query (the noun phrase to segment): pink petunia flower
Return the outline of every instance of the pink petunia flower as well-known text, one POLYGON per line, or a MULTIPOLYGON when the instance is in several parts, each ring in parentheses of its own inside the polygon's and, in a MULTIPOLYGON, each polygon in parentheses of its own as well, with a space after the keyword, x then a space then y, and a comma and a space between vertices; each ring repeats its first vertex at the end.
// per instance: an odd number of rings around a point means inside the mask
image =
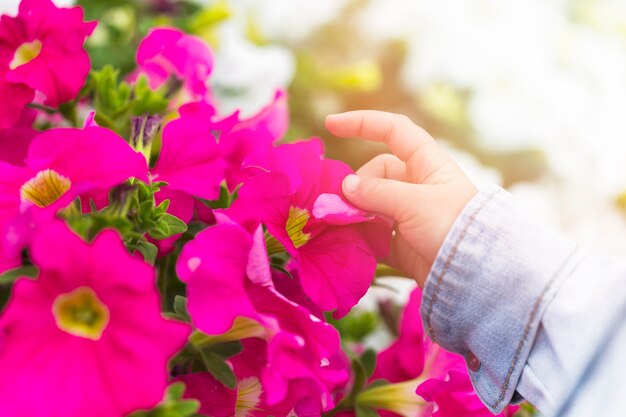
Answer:
POLYGON ((322 407, 326 410, 333 405, 332 391, 345 384, 348 378, 347 364, 340 349, 339 335, 336 330, 310 313, 307 309, 288 300, 273 288, 264 243, 262 230, 259 224, 252 222, 245 228, 225 217, 223 213, 216 213, 219 225, 205 230, 199 234, 182 249, 177 265, 177 272, 187 286, 189 312, 196 327, 207 334, 222 334, 231 328, 238 317, 251 318, 264 326, 268 356, 267 365, 260 374, 260 379, 267 392, 266 396, 267 404, 273 405, 283 402, 295 380, 305 380, 309 395, 322 399, 322 407))
POLYGON ((335 310, 334 316, 338 318, 344 316, 366 292, 373 278, 378 258, 385 257, 388 250, 391 233, 390 224, 384 220, 360 211, 343 200, 340 182, 353 171, 343 162, 323 159, 322 143, 318 140, 280 146, 273 151, 269 172, 254 177, 247 181, 239 191, 239 196, 230 210, 236 218, 250 216, 255 217, 263 223, 276 242, 270 244, 270 252, 277 249, 278 242, 297 262, 300 281, 304 292, 321 308, 326 311, 335 310))
POLYGON ((211 124, 209 119, 198 117, 197 107, 204 107, 203 103, 185 105, 179 109, 180 117, 170 122, 165 126, 162 136, 162 145, 159 156, 155 166, 150 172, 151 181, 167 181, 167 185, 157 196, 158 200, 168 198, 173 204, 171 213, 188 222, 193 214, 194 196, 208 200, 215 200, 219 197, 221 184, 225 177, 225 163, 222 158, 212 128, 217 129, 222 128, 219 123, 211 124))
POLYGON ((7 128, 17 121, 23 107, 34 99, 34 90, 45 94, 44 104, 55 107, 76 97, 83 85, 90 69, 90 60, 83 47, 84 41, 94 30, 96 22, 83 22, 83 12, 81 8, 58 8, 49 0, 21 0, 18 15, 14 17, 3 15, 0 19, 0 95, 5 98, 11 98, 1 106, 8 112, 0 112, 0 128, 7 128))
POLYGON ((273 101, 251 118, 240 120, 237 112, 233 116, 238 122, 229 131, 225 131, 220 138, 220 146, 227 164, 226 178, 229 189, 233 190, 248 179, 268 169, 274 144, 282 139, 288 128, 289 122, 289 112, 287 104, 287 95, 283 90, 277 90, 273 101))
POLYGON ((20 166, 24 165, 27 155, 28 149, 32 140, 38 132, 32 127, 38 113, 33 109, 25 109, 21 112, 21 116, 14 126, 5 130, 0 130, 0 161, 6 162, 11 164, 20 166))
POLYGON ((265 417, 269 415, 277 417, 309 417, 320 416, 322 412, 322 406, 319 396, 315 396, 307 380, 303 379, 293 381, 289 384, 288 393, 283 401, 276 404, 269 404, 267 400, 269 387, 264 386, 261 380, 261 375, 267 363, 267 344, 263 339, 250 338, 242 340, 243 351, 229 360, 237 379, 237 386, 232 390, 223 385, 208 373, 204 372, 188 374, 175 378, 186 383, 185 397, 199 400, 201 405, 199 412, 203 414, 215 417, 265 417))
POLYGON ((245 287, 246 271, 252 243, 252 237, 240 226, 227 224, 208 228, 200 233, 184 247, 177 262, 176 270, 181 280, 187 284, 188 308, 194 324, 199 329, 208 334, 223 334, 231 327, 237 317, 247 317, 259 320, 259 315, 252 304, 245 287))
MULTIPOLYGON (((198 202, 196 198, 214 200, 218 198, 221 184, 224 179, 232 191, 248 178, 265 171, 262 166, 246 166, 249 156, 255 156, 255 163, 261 159, 260 155, 269 155, 274 142, 282 136, 287 128, 288 114, 285 95, 279 91, 274 101, 256 115, 248 119, 239 120, 238 112, 222 120, 218 117, 213 106, 205 102, 188 103, 179 109, 180 117, 166 125, 163 134, 163 145, 156 165, 151 171, 152 181, 164 181, 168 183, 156 196, 157 204, 166 199, 170 200, 169 213, 187 222, 192 219, 194 212, 199 210, 200 220, 211 220, 207 223, 214 223, 209 211, 198 202)), ((179 236, 175 236, 155 243, 163 254, 171 250, 179 236)))
POLYGON ((146 263, 133 257, 128 253, 116 232, 108 230, 103 232, 90 244, 84 242, 59 221, 39 231, 31 247, 32 260, 40 272, 37 280, 22 278, 16 282, 8 305, 0 318, 0 331, 6 335, 0 348, 0 394, 2 415, 30 417, 85 416, 122 417, 137 409, 150 409, 160 401, 168 380, 167 362, 186 342, 190 329, 185 324, 162 319, 154 269, 146 263))
POLYGON ((125 141, 110 130, 97 127, 90 127, 83 129, 58 128, 46 131, 36 136, 30 145, 25 166, 15 166, 5 163, 0 163, 0 225, 30 207, 42 210, 54 210, 64 207, 79 196, 92 198, 98 203, 105 203, 110 188, 123 182, 132 177, 147 181, 147 164, 142 155, 132 150, 125 141))
MULTIPOLYGON (((274 100, 255 115, 249 118, 241 119, 238 112, 224 118, 220 117, 213 106, 206 102, 197 102, 186 104, 179 109, 181 116, 179 120, 187 125, 186 130, 204 138, 210 137, 218 143, 220 155, 226 165, 225 178, 230 190, 234 190, 243 182, 255 175, 267 171, 271 156, 273 145, 282 138, 287 129, 289 116, 288 112, 286 94, 279 90, 276 94, 274 100)), ((179 165, 184 161, 178 161, 179 165)))
POLYGON ((178 29, 172 28, 157 28, 150 31, 140 44, 137 53, 138 70, 132 78, 142 75, 146 75, 152 88, 158 88, 167 82, 171 76, 175 76, 183 82, 187 93, 191 99, 185 101, 207 100, 210 94, 208 80, 213 67, 213 53, 202 39, 186 34, 178 29))

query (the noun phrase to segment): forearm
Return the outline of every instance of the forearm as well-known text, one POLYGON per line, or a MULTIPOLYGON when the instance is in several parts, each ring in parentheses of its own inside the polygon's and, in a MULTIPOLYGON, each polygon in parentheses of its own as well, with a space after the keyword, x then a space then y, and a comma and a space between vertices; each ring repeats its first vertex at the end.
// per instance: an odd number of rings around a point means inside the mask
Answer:
POLYGON ((575 243, 533 225, 516 211, 511 197, 504 190, 493 188, 481 193, 469 203, 453 227, 439 253, 426 283, 422 308, 424 324, 431 338, 443 346, 470 359, 470 376, 480 397, 492 411, 499 412, 513 399, 516 391, 541 409, 550 409, 584 360, 583 356, 591 351, 605 319, 615 312, 620 300, 616 295, 611 299, 611 288, 624 283, 626 269, 621 262, 596 261, 587 259, 575 243), (581 330, 590 335, 581 342, 581 330))

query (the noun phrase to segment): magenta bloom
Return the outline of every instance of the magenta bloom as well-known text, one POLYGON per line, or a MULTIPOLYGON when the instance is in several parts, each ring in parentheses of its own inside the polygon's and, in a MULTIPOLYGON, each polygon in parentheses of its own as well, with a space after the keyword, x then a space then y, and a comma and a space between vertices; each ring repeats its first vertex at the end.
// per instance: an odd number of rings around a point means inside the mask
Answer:
MULTIPOLYGON (((425 337, 419 313, 422 293, 418 287, 412 293, 409 301, 403 311, 398 339, 387 349, 379 353, 376 369, 371 379, 385 379, 393 383, 399 383, 420 378, 416 393, 426 401, 436 404, 432 417, 456 417, 460 416, 487 417, 492 416, 491 412, 484 406, 475 392, 468 375, 464 359, 459 355, 446 351, 425 337)), ((510 405, 500 416, 511 416, 517 408, 510 405)), ((432 407, 424 407, 425 416, 430 415, 432 407)), ((391 412, 381 411, 381 415, 394 416, 391 412)))
POLYGON ((246 339, 242 341, 244 351, 229 360, 237 379, 237 385, 234 390, 228 389, 206 372, 196 373, 181 376, 176 379, 184 381, 187 387, 184 397, 198 399, 201 404, 199 412, 208 416, 219 417, 266 417, 270 415, 277 417, 311 417, 321 415, 322 405, 319 396, 314 396, 310 386, 305 379, 292 381, 289 385, 288 394, 283 401, 277 404, 269 404, 267 400, 268 392, 272 387, 264 386, 261 380, 261 375, 267 363, 267 343, 261 339, 246 339))
POLYGON ((32 126, 38 113, 33 109, 25 109, 21 112, 21 116, 14 126, 5 130, 0 130, 0 161, 7 162, 13 165, 24 165, 30 143, 34 137, 38 133, 32 126))
POLYGON ((144 74, 148 77, 151 87, 157 88, 164 84, 173 75, 184 82, 187 92, 196 100, 204 100, 209 96, 208 79, 213 67, 213 55, 206 43, 202 39, 186 34, 178 29, 170 28, 157 28, 150 31, 148 35, 141 41, 137 52, 138 72, 135 76, 144 74))
POLYGON ((205 230, 185 246, 178 260, 177 271, 182 280, 187 283, 188 308, 194 324, 199 329, 208 334, 218 334, 226 332, 238 317, 252 318, 266 328, 267 364, 260 374, 260 379, 267 392, 266 397, 267 404, 276 405, 284 400, 295 381, 304 381, 309 396, 321 399, 325 410, 333 405, 331 393, 346 382, 348 377, 347 364, 340 349, 339 336, 335 329, 311 314, 307 309, 288 300, 274 289, 270 278, 268 260, 264 245, 262 229, 252 221, 246 229, 234 223, 221 213, 217 213, 219 225, 205 230))
POLYGON ((162 137, 162 146, 156 166, 151 171, 151 181, 164 181, 168 183, 168 189, 180 191, 209 200, 214 200, 218 198, 220 193, 220 185, 224 178, 224 163, 220 157, 218 145, 208 123, 194 116, 193 105, 183 106, 180 110, 181 117, 170 122, 165 126, 162 137))
POLYGON ((280 146, 274 150, 270 172, 256 176, 246 182, 239 192, 239 197, 231 208, 235 218, 256 217, 266 226, 268 231, 298 263, 300 281, 304 292, 325 311, 335 310, 334 317, 342 317, 355 305, 368 289, 374 274, 378 258, 386 256, 392 229, 387 222, 361 211, 350 205, 342 199, 341 182, 352 170, 342 162, 322 159, 323 150, 320 140, 312 141, 280 146))
MULTIPOLYGON (((157 205, 166 199, 170 200, 167 212, 186 222, 191 221, 197 204, 196 196, 207 200, 215 200, 219 197, 221 184, 225 177, 225 163, 222 157, 212 129, 221 127, 220 123, 207 123, 207 120, 197 116, 198 108, 204 108, 205 103, 196 103, 183 106, 179 109, 180 117, 168 123, 163 130, 161 150, 156 165, 150 172, 151 181, 162 181, 168 183, 155 196, 157 205)), ((171 251, 180 235, 175 235, 163 240, 155 241, 160 253, 165 254, 171 251)))
POLYGON ((152 181, 163 181, 169 184, 156 195, 158 200, 170 199, 170 205, 169 212, 187 222, 191 220, 194 210, 194 196, 208 200, 214 200, 219 197, 220 187, 225 175, 225 163, 220 154, 219 147, 215 139, 213 128, 221 128, 221 124, 217 123, 213 124, 198 116, 199 108, 204 108, 205 104, 201 103, 195 103, 181 107, 179 111, 182 116, 166 124, 162 137, 162 146, 156 166, 152 169, 150 175, 152 181))
POLYGON ((273 146, 286 132, 288 125, 288 110, 285 92, 277 91, 274 101, 251 118, 241 119, 237 112, 225 118, 220 118, 213 106, 205 102, 198 102, 186 104, 179 109, 181 116, 180 121, 185 123, 187 132, 192 133, 203 138, 212 137, 214 141, 219 139, 219 150, 221 157, 226 165, 225 177, 230 190, 234 190, 239 185, 253 176, 266 171, 270 163, 273 146))
POLYGON ((95 22, 83 22, 83 12, 81 8, 58 8, 49 0, 22 0, 16 18, 4 15, 0 19, 0 91, 5 100, 10 101, 2 106, 10 109, 10 113, 0 115, 0 127, 8 127, 16 121, 22 108, 33 99, 34 90, 45 94, 44 104, 54 107, 75 97, 82 87, 90 69, 90 60, 83 47, 86 37, 90 35, 96 26, 95 22))
POLYGON ((107 194, 110 188, 123 182, 132 177, 147 180, 147 164, 142 155, 132 150, 125 141, 110 130, 97 127, 90 127, 83 129, 51 129, 40 134, 34 138, 29 148, 25 166, 19 167, 0 162, 0 225, 29 208, 54 211, 67 205, 77 197, 93 198, 97 204, 102 205, 106 203, 107 194))
POLYGON ((85 243, 59 221, 39 231, 31 247, 32 260, 41 271, 37 280, 21 279, 16 282, 11 299, 0 320, 0 331, 6 334, 0 352, 0 367, 4 370, 0 382, 3 415, 33 417, 83 416, 122 417, 137 409, 149 409, 161 400, 168 380, 167 362, 185 343, 190 330, 184 324, 163 319, 160 312, 160 304, 153 267, 129 255, 118 235, 112 231, 104 231, 90 244, 85 243))
POLYGON ((207 334, 223 334, 233 325, 235 318, 241 316, 259 319, 259 315, 253 305, 245 288, 246 270, 252 245, 252 237, 240 226, 227 224, 208 228, 200 233, 191 241, 186 244, 178 259, 176 270, 182 281, 187 283, 188 301, 188 308, 195 326, 207 334))
POLYGON ((238 122, 229 131, 225 131, 220 138, 220 144, 222 152, 227 163, 227 169, 226 176, 229 189, 233 190, 239 185, 251 177, 267 170, 269 166, 274 144, 282 138, 288 129, 289 121, 289 116, 286 93, 278 89, 275 95, 274 100, 257 114, 249 119, 240 120, 237 112, 234 116, 238 122))
POLYGON ((23 84, 12 83, 6 79, 6 75, 0 71, 0 97, 5 98, 0 101, 0 129, 8 129, 17 123, 24 110, 26 105, 33 101, 36 93, 30 88, 23 84))
POLYGON ((325 412, 334 406, 333 392, 347 383, 349 375, 349 364, 341 350, 339 335, 335 328, 311 315, 307 309, 288 300, 270 288, 256 285, 249 292, 257 311, 266 319, 266 326, 274 336, 268 342, 268 363, 262 374, 262 381, 267 390, 267 404, 277 404, 287 398, 292 383, 303 380, 307 382, 308 390, 311 397, 321 399, 321 407, 325 412))

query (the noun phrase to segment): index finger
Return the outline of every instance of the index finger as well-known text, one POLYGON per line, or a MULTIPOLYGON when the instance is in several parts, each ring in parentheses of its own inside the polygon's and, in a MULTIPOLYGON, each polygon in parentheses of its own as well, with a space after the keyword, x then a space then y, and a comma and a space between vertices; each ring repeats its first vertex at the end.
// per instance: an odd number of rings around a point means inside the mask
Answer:
POLYGON ((339 137, 358 137, 368 140, 386 143, 394 155, 408 163, 419 153, 427 153, 432 158, 443 158, 443 153, 434 140, 427 132, 415 124, 407 117, 402 115, 372 110, 361 110, 331 115, 326 118, 326 126, 330 132, 339 137))

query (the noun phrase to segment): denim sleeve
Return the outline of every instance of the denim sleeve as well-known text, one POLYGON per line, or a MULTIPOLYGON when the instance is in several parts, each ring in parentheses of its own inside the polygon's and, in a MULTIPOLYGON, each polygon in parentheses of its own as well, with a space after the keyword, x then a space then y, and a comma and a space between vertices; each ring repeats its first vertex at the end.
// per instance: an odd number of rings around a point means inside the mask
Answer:
POLYGON ((468 364, 470 377, 480 398, 494 414, 500 413, 513 398, 525 368, 547 307, 565 280, 580 264, 583 254, 576 244, 556 234, 533 225, 516 210, 511 196, 498 186, 479 193, 465 208, 453 226, 439 252, 425 285, 421 308, 422 320, 429 336, 442 347, 465 356, 468 364))
MULTIPOLYGON (((613 337, 611 328, 625 320, 626 302, 626 262, 621 259, 586 255, 572 272, 564 281, 543 315, 533 346, 517 386, 517 392, 540 409, 547 415, 553 415, 558 408, 563 407, 562 401, 572 387, 587 383, 587 377, 581 377, 582 370, 590 366, 594 352, 607 348, 607 341, 613 337)), ((593 390, 604 393, 603 406, 608 404, 611 391, 615 392, 620 381, 622 393, 626 393, 623 377, 618 381, 613 375, 626 373, 626 361, 612 361, 609 367, 613 372, 598 378, 603 384, 594 383, 593 390)), ((599 410, 599 403, 591 396, 581 401, 596 404, 599 410)), ((578 415, 622 415, 623 413, 615 413, 575 414, 578 415)), ((602 364, 598 363, 598 370, 589 369, 589 374, 599 374, 602 364)), ((623 342, 619 350, 626 351, 626 346, 623 342)), ((602 354, 603 360, 608 355, 602 354)))

